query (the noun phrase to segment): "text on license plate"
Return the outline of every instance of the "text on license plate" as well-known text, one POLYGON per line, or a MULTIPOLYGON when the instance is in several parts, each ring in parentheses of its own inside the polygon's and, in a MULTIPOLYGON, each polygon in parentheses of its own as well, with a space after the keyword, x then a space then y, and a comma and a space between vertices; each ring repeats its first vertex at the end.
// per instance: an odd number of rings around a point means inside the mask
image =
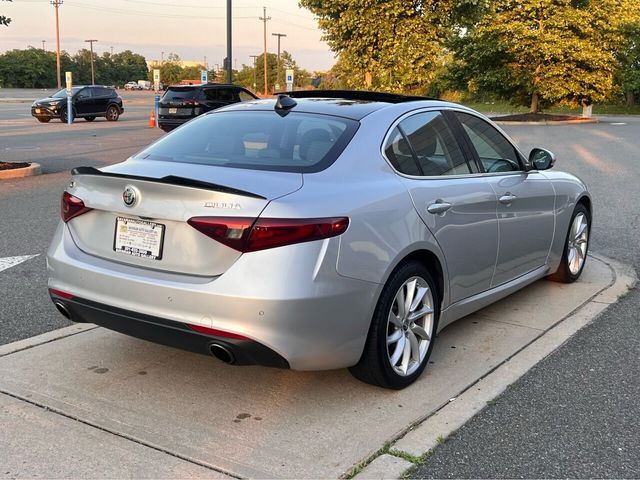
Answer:
POLYGON ((177 108, 169 108, 169 114, 176 114, 177 112, 177 108))
POLYGON ((154 222, 134 219, 123 217, 117 217, 114 240, 114 252, 138 257, 156 260, 162 259, 162 254, 165 226, 154 222))

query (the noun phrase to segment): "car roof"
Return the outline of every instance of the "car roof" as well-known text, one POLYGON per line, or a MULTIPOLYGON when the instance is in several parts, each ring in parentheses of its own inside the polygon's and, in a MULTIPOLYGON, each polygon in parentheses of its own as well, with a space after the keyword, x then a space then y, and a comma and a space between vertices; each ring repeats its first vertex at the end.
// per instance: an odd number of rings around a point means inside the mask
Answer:
POLYGON ((246 89, 239 85, 230 84, 226 83, 207 83, 205 84, 190 84, 182 85, 178 84, 169 86, 168 89, 191 88, 219 88, 221 87, 246 89))
MULTIPOLYGON (((408 110, 416 106, 416 102, 420 102, 421 106, 436 102, 443 105, 446 103, 432 98, 373 92, 352 92, 344 90, 324 91, 313 90, 302 92, 290 92, 279 96, 279 98, 291 96, 296 104, 289 110, 302 113, 310 113, 349 118, 353 120, 359 120, 376 111, 401 103, 406 105, 408 110)), ((257 99, 234 104, 221 108, 216 111, 245 111, 250 110, 264 111, 275 110, 277 99, 257 99)))

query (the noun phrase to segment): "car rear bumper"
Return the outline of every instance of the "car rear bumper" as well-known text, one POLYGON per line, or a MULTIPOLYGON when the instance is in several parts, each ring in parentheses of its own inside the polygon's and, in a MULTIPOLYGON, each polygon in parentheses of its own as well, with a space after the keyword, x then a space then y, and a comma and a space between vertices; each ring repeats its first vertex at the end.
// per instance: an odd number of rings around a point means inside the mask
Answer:
POLYGON ((230 354, 228 363, 239 365, 261 365, 280 368, 289 368, 288 362, 274 351, 259 343, 246 338, 232 338, 224 336, 224 331, 217 336, 213 330, 210 334, 197 332, 187 324, 155 317, 102 304, 77 297, 67 298, 69 296, 55 291, 50 291, 51 299, 57 306, 61 307, 69 314, 69 318, 74 322, 91 323, 128 335, 145 340, 201 354, 212 355, 211 346, 224 347, 230 354))
POLYGON ((172 130, 195 118, 196 117, 174 118, 163 118, 161 115, 158 120, 158 124, 160 128, 166 131, 172 130))
MULTIPOLYGON (((336 270, 339 238, 287 246, 243 255, 221 276, 208 278, 154 271, 88 255, 76 246, 66 225, 60 223, 47 256, 50 288, 68 293, 83 300, 83 306, 75 306, 81 319, 121 331, 128 322, 150 317, 161 320, 148 321, 145 327, 163 329, 166 321, 200 326, 242 336, 269 349, 284 359, 293 370, 319 370, 348 367, 357 363, 362 352, 381 285, 340 276, 336 270), (114 323, 115 316, 111 313, 114 308, 133 313, 118 316, 118 321, 114 323), (100 312, 86 306, 88 300, 90 306, 101 305, 100 312)), ((203 351, 209 338, 187 336, 172 324, 167 334, 183 337, 175 347, 203 351), (193 340, 193 348, 184 347, 193 340)), ((145 333, 146 338, 163 343, 159 338, 167 335, 145 333)), ((129 331, 137 331, 139 327, 130 326, 129 331)))

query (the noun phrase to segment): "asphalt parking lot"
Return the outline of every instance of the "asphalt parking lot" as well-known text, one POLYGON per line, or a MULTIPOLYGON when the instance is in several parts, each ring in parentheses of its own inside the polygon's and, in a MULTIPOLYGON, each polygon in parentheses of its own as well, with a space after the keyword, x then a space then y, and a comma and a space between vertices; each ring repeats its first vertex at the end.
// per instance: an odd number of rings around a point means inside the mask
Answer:
MULTIPOLYGON (((635 420, 640 413, 636 400, 640 392, 636 371, 640 348, 637 314, 640 298, 636 290, 613 307, 541 365, 532 371, 434 453, 415 474, 427 477, 458 476, 506 477, 529 476, 627 476, 640 470, 640 446, 632 440, 640 437, 640 428, 635 420), (566 407, 561 411, 563 436, 555 435, 553 422, 544 429, 533 429, 533 424, 554 408, 559 402, 566 407), (599 380, 576 374, 576 358, 583 364, 607 362, 607 354, 613 357, 611 371, 603 370, 599 380), (599 464, 578 465, 568 452, 594 451, 600 452, 599 464), (486 432, 492 432, 495 442, 483 442, 486 432), (596 436, 594 432, 609 432, 614 429, 617 434, 596 436), (616 469, 616 458, 624 468, 616 469), (582 394, 587 386, 591 395, 582 394)), ((59 217, 59 198, 71 168, 83 165, 99 166, 120 162, 163 133, 146 125, 153 98, 143 91, 124 95, 126 112, 116 124, 98 120, 90 124, 81 120, 70 126, 60 123, 38 124, 28 113, 29 103, 0 101, 0 160, 39 162, 43 168, 43 176, 0 182, 0 291, 2 295, 0 314, 0 345, 12 342, 68 325, 51 304, 47 294, 44 254, 59 217), (9 257, 23 257, 23 261, 3 270, 1 261, 9 257)), ((640 247, 637 235, 640 213, 638 209, 640 169, 638 162, 640 120, 632 117, 607 117, 597 124, 556 126, 509 126, 504 128, 515 137, 526 153, 533 146, 547 147, 558 155, 556 167, 579 175, 588 184, 594 199, 595 212, 591 249, 638 268, 640 247)), ((355 397, 368 394, 369 387, 358 387, 348 392, 355 397)), ((376 417, 363 415, 356 409, 353 414, 363 416, 362 430, 376 417)), ((234 369, 227 367, 223 370, 227 383, 235 376, 234 369)), ((339 463, 323 472, 333 474, 349 463, 339 463)), ((344 372, 339 372, 335 381, 337 395, 344 372)), ((307 379, 294 375, 294 384, 303 385, 307 379)), ((316 381, 324 381, 333 373, 325 373, 316 381)), ((271 474, 282 476, 282 470, 270 470, 271 474)), ((276 387, 270 395, 279 395, 276 387)), ((240 471, 230 467, 224 471, 240 471)))

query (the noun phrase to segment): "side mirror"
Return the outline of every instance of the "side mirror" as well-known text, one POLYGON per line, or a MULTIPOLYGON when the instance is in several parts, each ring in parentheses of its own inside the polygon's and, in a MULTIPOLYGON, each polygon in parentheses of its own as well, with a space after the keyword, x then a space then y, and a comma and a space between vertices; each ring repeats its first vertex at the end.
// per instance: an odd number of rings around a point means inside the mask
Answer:
POLYGON ((529 161, 530 169, 535 170, 547 170, 553 167, 555 163, 556 159, 555 155, 548 150, 540 148, 535 148, 531 150, 529 157, 529 161))

